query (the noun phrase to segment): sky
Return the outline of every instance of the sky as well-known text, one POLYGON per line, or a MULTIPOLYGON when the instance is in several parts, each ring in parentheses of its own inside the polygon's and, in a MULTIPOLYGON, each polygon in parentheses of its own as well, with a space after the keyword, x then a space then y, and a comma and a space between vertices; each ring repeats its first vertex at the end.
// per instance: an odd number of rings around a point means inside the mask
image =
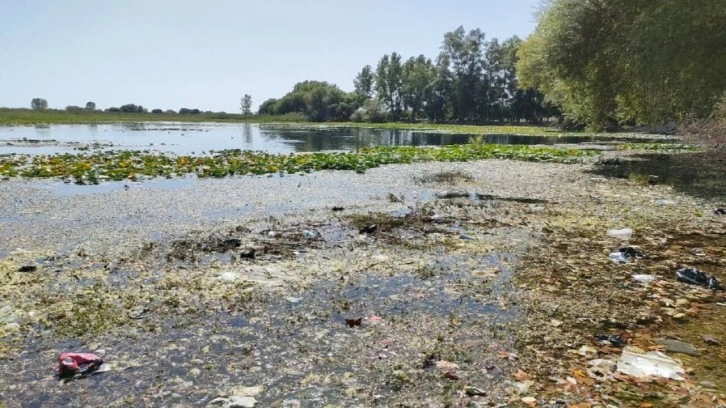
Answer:
POLYGON ((374 66, 383 55, 398 52, 404 59, 422 54, 430 58, 437 56, 445 33, 462 26, 467 30, 479 28, 490 38, 505 39, 515 35, 525 39, 535 28, 533 13, 541 0, 260 0, 256 1, 242 0, 0 0, 0 107, 29 107, 34 97, 47 99, 50 108, 63 109, 69 105, 85 106, 91 100, 100 109, 132 103, 151 109, 197 108, 206 111, 240 112, 240 97, 250 94, 256 107, 266 99, 283 97, 299 81, 316 80, 333 83, 346 91, 352 91, 354 76, 367 64, 374 66))

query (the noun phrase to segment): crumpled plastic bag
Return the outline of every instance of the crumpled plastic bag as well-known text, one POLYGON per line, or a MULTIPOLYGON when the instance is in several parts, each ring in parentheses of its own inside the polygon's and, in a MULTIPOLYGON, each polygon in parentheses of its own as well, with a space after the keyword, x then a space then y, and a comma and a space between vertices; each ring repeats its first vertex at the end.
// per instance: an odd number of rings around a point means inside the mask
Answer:
POLYGON ((98 370, 105 362, 97 355, 89 353, 60 353, 58 360, 58 373, 61 378, 70 377, 77 375, 88 375, 98 370))
POLYGON ((679 281, 712 289, 719 290, 723 290, 723 288, 716 278, 706 274, 701 270, 694 268, 683 268, 676 271, 676 279, 679 281))
POLYGON ((685 372, 683 368, 679 362, 658 351, 654 351, 646 353, 639 353, 634 347, 625 347, 617 363, 617 371, 639 378, 650 376, 656 376, 668 378, 680 381, 683 381, 685 372))

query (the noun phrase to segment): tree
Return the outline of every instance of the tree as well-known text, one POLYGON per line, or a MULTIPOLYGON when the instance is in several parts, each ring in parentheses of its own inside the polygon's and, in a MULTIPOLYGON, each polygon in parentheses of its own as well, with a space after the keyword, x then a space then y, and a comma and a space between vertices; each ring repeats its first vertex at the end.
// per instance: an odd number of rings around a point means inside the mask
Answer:
POLYGON ((262 103, 259 107, 257 114, 260 115, 274 115, 278 114, 278 109, 279 105, 278 100, 279 99, 271 98, 262 103))
POLYGON ((245 94, 241 100, 241 109, 242 115, 246 118, 252 114, 252 99, 251 95, 247 94, 245 94))
POLYGON ((85 108, 85 109, 89 111, 93 111, 96 109, 96 105, 94 102, 90 102, 90 101, 86 103, 85 108))
POLYGON ((265 101, 260 107, 259 114, 277 114, 282 115, 290 113, 302 113, 312 121, 340 120, 348 120, 354 110, 351 97, 341 90, 336 85, 318 81, 303 81, 295 85, 293 90, 278 100, 272 99, 265 101))
POLYGON ((424 110, 430 121, 435 122, 445 121, 449 111, 453 93, 453 78, 448 68, 450 63, 445 55, 441 55, 437 60, 436 66, 434 67, 435 73, 433 81, 426 86, 424 96, 424 110))
POLYGON ((125 104, 120 107, 120 111, 126 113, 141 113, 146 112, 146 110, 143 106, 139 105, 131 104, 125 104))
POLYGON ((382 57, 377 66, 375 80, 375 87, 378 98, 382 101, 389 111, 393 120, 398 121, 404 108, 402 94, 403 74, 403 70, 401 62, 401 56, 394 51, 390 56, 387 54, 382 57))
POLYGON ((375 80, 375 76, 370 65, 365 65, 362 69, 356 76, 354 80, 354 92, 356 96, 356 101, 361 105, 367 100, 371 98, 373 94, 373 88, 375 80))
POLYGON ((80 106, 70 105, 65 107, 65 110, 71 112, 80 112, 83 110, 80 106))
POLYGON ((31 102, 31 108, 34 110, 44 110, 48 108, 48 103, 46 99, 40 98, 33 98, 31 102))
POLYGON ((485 34, 478 29, 472 30, 467 33, 461 25, 455 31, 445 33, 440 55, 450 62, 452 71, 454 92, 452 101, 453 113, 454 118, 458 120, 471 120, 476 118, 484 108, 486 101, 487 89, 488 85, 483 74, 485 64, 483 51, 485 46, 485 34))
POLYGON ((726 37, 722 22, 726 20, 726 9, 722 0, 695 0, 691 1, 663 0, 644 2, 636 0, 615 0, 605 1, 553 0, 539 13, 537 29, 521 46, 517 68, 521 87, 535 86, 544 93, 547 99, 561 106, 567 117, 587 123, 591 128, 598 129, 621 123, 651 124, 693 116, 702 117, 709 115, 718 99, 726 90, 726 52, 722 52, 726 37))
POLYGON ((414 121, 423 108, 426 98, 427 87, 435 80, 436 72, 432 62, 423 55, 419 55, 416 59, 412 57, 403 64, 402 98, 405 105, 410 108, 411 112, 410 117, 411 121, 414 121))

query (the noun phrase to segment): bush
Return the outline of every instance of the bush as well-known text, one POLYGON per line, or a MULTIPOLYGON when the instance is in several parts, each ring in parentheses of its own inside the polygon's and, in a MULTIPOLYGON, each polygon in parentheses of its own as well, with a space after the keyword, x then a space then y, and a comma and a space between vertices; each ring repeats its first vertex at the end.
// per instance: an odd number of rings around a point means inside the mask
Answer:
POLYGON ((84 109, 79 106, 70 105, 65 107, 65 110, 71 112, 79 112, 84 111, 82 110, 84 109))
POLYGON ((163 113, 162 109, 152 109, 151 112, 153 114, 161 114, 163 113))

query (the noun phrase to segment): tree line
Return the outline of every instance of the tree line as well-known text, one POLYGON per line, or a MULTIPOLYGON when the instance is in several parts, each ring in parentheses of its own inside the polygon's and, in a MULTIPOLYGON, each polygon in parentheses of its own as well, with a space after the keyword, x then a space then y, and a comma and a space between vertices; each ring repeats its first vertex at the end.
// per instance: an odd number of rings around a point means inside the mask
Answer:
POLYGON ((641 124, 651 124, 726 115, 726 110, 718 111, 717 107, 726 105, 726 0, 655 0, 651 1, 629 0, 550 0, 538 14, 536 30, 520 47, 516 71, 522 86, 537 88, 543 92, 547 100, 559 106, 567 117, 596 129, 641 124))
POLYGON ((537 122, 560 113, 554 105, 545 100, 543 94, 534 88, 520 88, 516 72, 517 52, 523 41, 515 36, 500 42, 495 38, 487 41, 483 32, 477 28, 468 32, 462 27, 445 34, 439 54, 434 60, 423 55, 406 58, 395 52, 382 56, 375 67, 366 64, 354 78, 354 92, 344 92, 338 86, 322 81, 304 81, 295 85, 292 91, 280 98, 269 99, 260 104, 259 115, 303 114, 313 121, 346 120, 377 122, 389 120, 398 121, 404 120, 413 121, 424 119, 434 122, 452 121, 463 122, 537 122))

